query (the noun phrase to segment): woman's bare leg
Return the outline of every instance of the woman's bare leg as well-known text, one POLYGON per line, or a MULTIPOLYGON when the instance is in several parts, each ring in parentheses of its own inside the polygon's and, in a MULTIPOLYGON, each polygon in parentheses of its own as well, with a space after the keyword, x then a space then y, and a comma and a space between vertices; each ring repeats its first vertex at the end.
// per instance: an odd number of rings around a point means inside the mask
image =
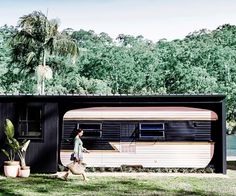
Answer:
POLYGON ((68 177, 70 173, 70 168, 62 177, 63 179, 67 181, 68 179, 68 177))
POLYGON ((88 181, 88 179, 85 173, 85 172, 82 173, 83 179, 84 181, 88 181))

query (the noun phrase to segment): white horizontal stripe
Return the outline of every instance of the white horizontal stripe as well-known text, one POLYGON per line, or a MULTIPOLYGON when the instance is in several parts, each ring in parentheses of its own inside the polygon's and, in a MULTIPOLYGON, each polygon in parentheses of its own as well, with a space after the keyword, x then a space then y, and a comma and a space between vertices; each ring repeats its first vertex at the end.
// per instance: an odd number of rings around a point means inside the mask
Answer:
POLYGON ((217 114, 209 110, 193 108, 183 107, 134 107, 136 108, 130 107, 131 108, 125 107, 102 107, 100 108, 87 108, 68 111, 64 116, 64 119, 78 119, 83 120, 87 119, 102 120, 106 119, 109 120, 111 119, 124 120, 128 119, 133 120, 143 120, 147 119, 152 120, 177 120, 175 119, 184 120, 217 120, 217 114))

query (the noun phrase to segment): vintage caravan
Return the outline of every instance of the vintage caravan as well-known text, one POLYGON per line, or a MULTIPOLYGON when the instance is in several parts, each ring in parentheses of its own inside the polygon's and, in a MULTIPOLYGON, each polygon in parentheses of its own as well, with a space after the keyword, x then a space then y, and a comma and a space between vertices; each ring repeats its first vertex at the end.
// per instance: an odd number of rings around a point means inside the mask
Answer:
POLYGON ((205 168, 211 162, 214 152, 215 142, 212 133, 216 131, 215 124, 218 119, 217 114, 210 110, 191 107, 177 107, 157 106, 155 107, 91 107, 71 110, 65 113, 62 134, 62 139, 60 155, 62 164, 67 165, 70 161, 69 157, 73 150, 73 133, 77 128, 81 128, 85 131, 82 139, 85 147, 92 152, 88 154, 84 153, 84 159, 88 167, 119 167, 123 165, 149 167, 194 168, 205 168))

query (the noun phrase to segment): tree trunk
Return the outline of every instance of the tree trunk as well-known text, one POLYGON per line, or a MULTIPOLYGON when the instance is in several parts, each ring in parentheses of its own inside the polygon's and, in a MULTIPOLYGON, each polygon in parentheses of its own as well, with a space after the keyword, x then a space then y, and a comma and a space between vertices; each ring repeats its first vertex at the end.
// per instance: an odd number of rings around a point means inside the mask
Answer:
MULTIPOLYGON (((41 94, 44 95, 45 93, 45 76, 42 76, 41 85, 41 94)), ((43 56, 43 66, 45 69, 46 63, 46 52, 44 49, 43 56)))

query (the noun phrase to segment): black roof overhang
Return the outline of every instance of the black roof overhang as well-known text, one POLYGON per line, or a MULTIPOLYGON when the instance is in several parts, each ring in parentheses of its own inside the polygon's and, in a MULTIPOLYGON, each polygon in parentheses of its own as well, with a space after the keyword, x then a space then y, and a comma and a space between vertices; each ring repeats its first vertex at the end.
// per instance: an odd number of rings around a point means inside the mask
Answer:
POLYGON ((221 94, 192 94, 194 95, 186 94, 174 94, 152 95, 144 95, 118 94, 110 95, 86 94, 82 94, 50 95, 23 94, 2 94, 0 97, 0 102, 16 102, 14 101, 27 102, 54 102, 58 103, 65 102, 107 102, 107 103, 112 102, 125 102, 129 103, 140 102, 177 102, 181 103, 186 102, 220 102, 224 100, 226 96, 221 94))

